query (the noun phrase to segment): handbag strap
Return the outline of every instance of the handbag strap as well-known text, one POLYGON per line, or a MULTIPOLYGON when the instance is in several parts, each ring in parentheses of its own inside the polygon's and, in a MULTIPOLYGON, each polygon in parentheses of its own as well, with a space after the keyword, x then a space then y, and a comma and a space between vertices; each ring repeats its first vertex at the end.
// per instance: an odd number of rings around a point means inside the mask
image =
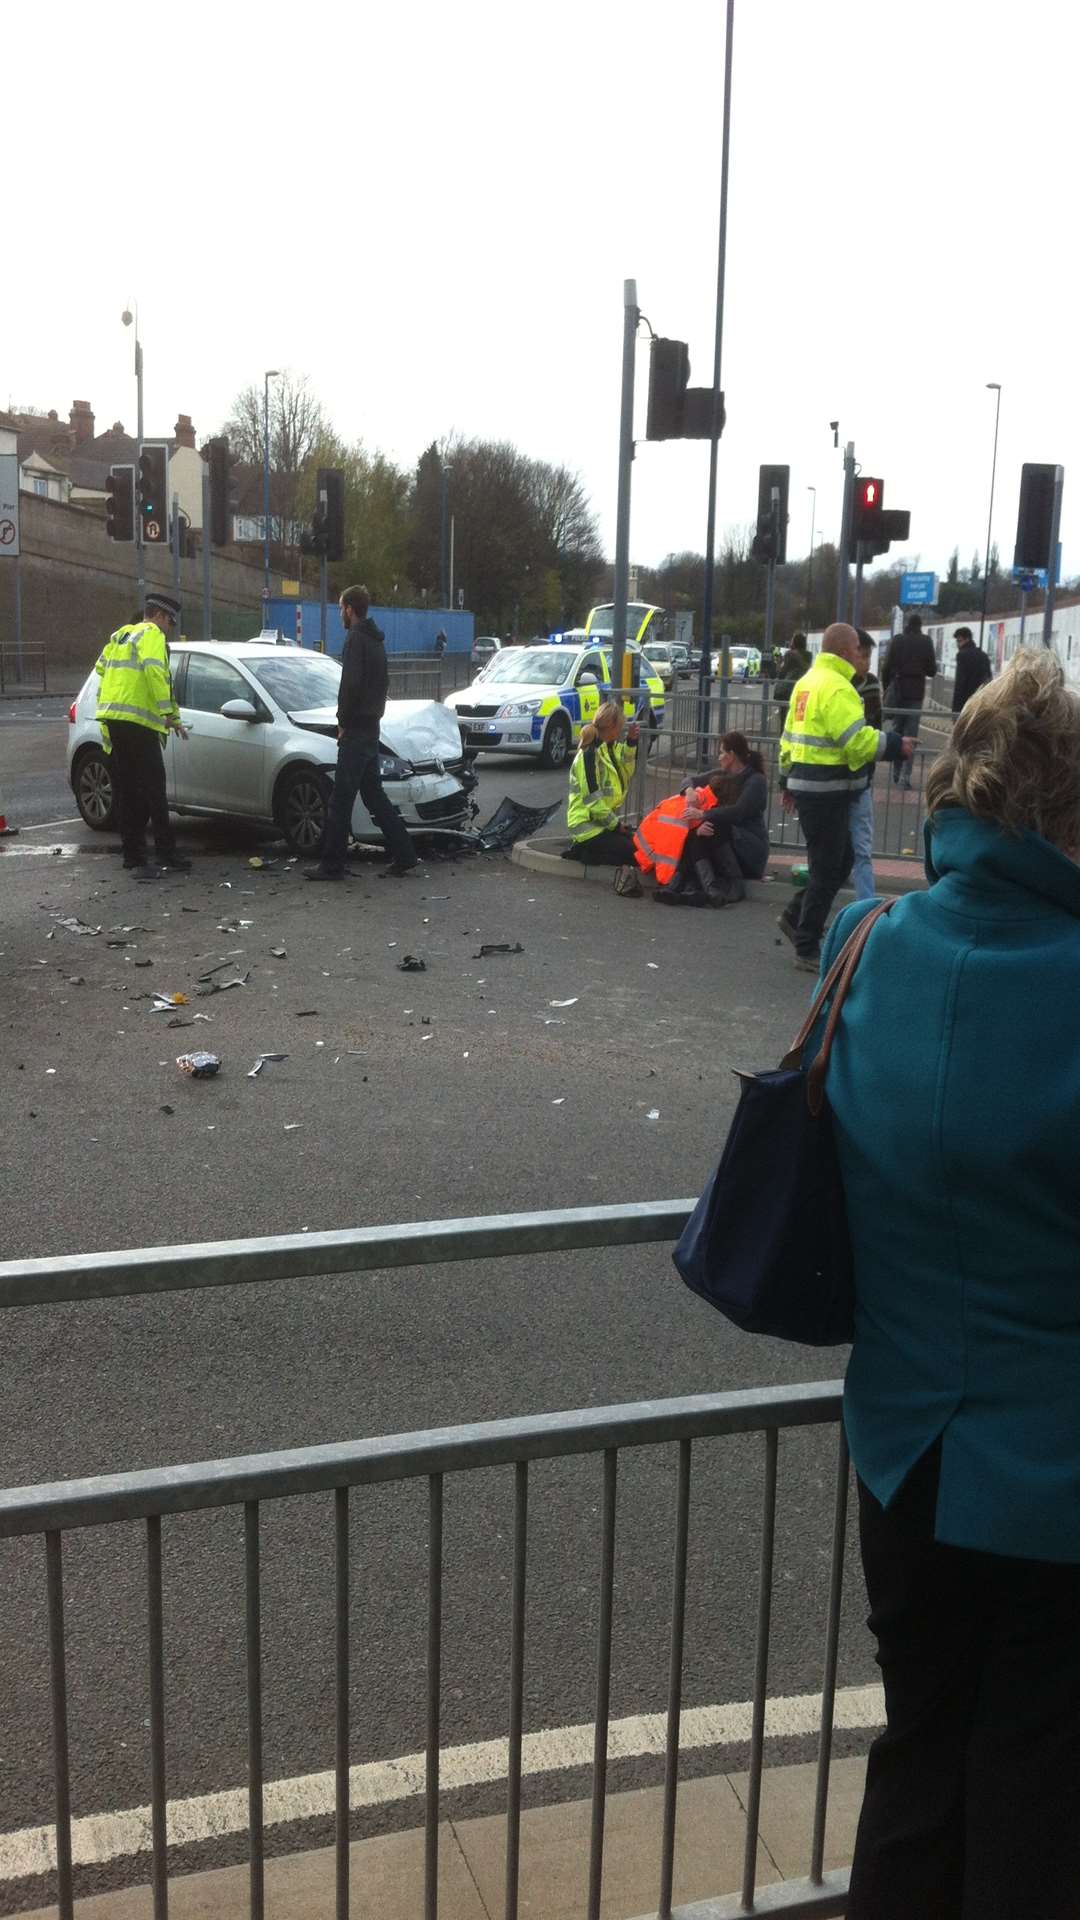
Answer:
POLYGON ((848 987, 871 931, 878 919, 891 910, 894 900, 879 903, 864 916, 848 938, 820 985, 807 1015, 789 1050, 780 1063, 782 1068, 800 1068, 805 1046, 831 993, 834 997, 821 1048, 808 1073, 808 1099, 812 1112, 819 1113, 822 1104, 824 1080, 833 1039, 848 987))

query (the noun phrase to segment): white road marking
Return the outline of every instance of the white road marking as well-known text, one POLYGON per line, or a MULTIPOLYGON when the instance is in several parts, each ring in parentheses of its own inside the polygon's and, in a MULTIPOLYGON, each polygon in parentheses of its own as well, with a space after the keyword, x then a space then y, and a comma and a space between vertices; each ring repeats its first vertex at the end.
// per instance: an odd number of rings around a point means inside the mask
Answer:
POLYGON ((81 824, 81 816, 73 816, 62 819, 44 823, 37 823, 21 826, 20 833, 25 833, 49 830, 70 824, 81 824))
MULTIPOLYGON (((98 1865, 152 1850, 151 1809, 146 1806, 78 1818, 72 1821, 72 1851, 75 1865, 98 1865)), ((249 1821, 247 1786, 169 1802, 167 1815, 169 1845, 188 1845, 245 1832, 249 1821)), ((425 1755, 421 1751, 395 1759, 367 1763, 350 1768, 350 1803, 353 1810, 421 1797, 425 1789, 425 1755)), ((335 1780, 332 1770, 265 1783, 264 1822, 267 1827, 334 1814, 335 1780)), ((526 1775, 558 1772, 592 1765, 594 1728, 590 1723, 525 1734, 521 1764, 526 1775)), ((683 1710, 680 1748, 689 1751, 747 1742, 751 1737, 752 1701, 683 1710)), ((441 1753, 440 1782, 445 1790, 504 1781, 508 1770, 508 1741, 498 1739, 446 1749, 441 1753)), ((0 1883, 54 1872, 56 1861, 54 1824, 0 1835, 0 1883)), ((610 1722, 608 1752, 610 1759, 664 1755, 667 1715, 647 1713, 610 1722)), ((820 1724, 821 1694, 771 1698, 766 1705, 765 1730, 767 1737, 815 1735, 820 1724)), ((884 1724, 884 1695, 879 1684, 839 1689, 834 1705, 837 1729, 873 1729, 884 1724)))

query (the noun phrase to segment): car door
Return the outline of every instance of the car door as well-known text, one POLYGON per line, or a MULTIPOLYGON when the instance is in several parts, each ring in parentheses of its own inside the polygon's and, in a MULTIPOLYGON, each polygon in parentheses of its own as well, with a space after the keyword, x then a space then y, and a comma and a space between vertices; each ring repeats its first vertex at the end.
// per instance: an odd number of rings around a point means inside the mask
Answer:
POLYGON ((607 696, 606 682, 608 677, 603 658, 599 652, 591 652, 584 655, 574 676, 574 686, 578 696, 578 715, 573 717, 575 743, 579 738, 582 725, 593 721, 602 702, 607 696), (593 684, 589 683, 588 676, 592 676, 593 684))
POLYGON ((188 740, 176 742, 175 804, 247 815, 261 815, 265 809, 264 776, 266 722, 226 718, 219 709, 229 700, 244 699, 264 715, 268 713, 256 690, 234 664, 218 655, 190 650, 179 696, 182 723, 190 729, 188 740))

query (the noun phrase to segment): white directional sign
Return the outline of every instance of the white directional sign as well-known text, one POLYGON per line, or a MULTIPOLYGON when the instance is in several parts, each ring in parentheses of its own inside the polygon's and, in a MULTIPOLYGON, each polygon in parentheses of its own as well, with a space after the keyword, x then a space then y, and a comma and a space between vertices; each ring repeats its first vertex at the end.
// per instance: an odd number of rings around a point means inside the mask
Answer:
POLYGON ((0 458, 0 557, 17 557, 20 551, 19 536, 19 466, 17 454, 2 454, 0 458))

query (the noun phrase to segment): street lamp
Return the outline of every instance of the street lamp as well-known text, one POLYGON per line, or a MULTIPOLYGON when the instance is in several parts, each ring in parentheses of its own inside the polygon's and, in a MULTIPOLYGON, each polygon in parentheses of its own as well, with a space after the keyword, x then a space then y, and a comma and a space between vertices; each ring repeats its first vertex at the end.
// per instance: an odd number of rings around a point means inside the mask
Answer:
MULTIPOLYGON (((144 425, 143 396, 143 357, 139 334, 137 301, 131 306, 125 306, 121 316, 123 325, 127 327, 134 324, 134 365, 137 387, 137 433, 136 482, 141 471, 144 425)), ((137 594, 140 617, 142 612, 145 587, 145 567, 142 536, 142 515, 136 512, 135 543, 137 594)))
POLYGON ((982 646, 987 612, 989 580, 989 564, 998 439, 998 430, 1000 411, 1001 383, 987 382, 985 388, 996 392, 995 421, 986 549, 984 564, 984 578, 979 637, 979 645, 982 646))
POLYGON ((808 573, 806 616, 806 630, 809 635, 812 616, 812 593, 813 571, 814 538, 816 514, 816 486, 809 485, 807 489, 813 495, 808 573))
POLYGON ((270 593, 270 446, 269 423, 269 379, 279 377, 279 370, 274 369, 264 372, 264 578, 264 601, 269 601, 270 593))

